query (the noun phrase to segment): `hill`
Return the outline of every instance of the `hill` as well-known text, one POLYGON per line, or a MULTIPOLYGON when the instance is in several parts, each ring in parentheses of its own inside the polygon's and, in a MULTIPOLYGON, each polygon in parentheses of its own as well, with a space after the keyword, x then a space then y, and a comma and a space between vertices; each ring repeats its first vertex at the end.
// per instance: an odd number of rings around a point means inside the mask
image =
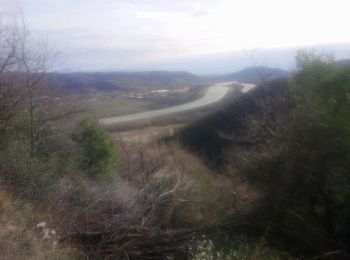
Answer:
POLYGON ((203 83, 200 78, 188 72, 177 72, 155 71, 151 71, 147 72, 102 72, 80 73, 73 73, 55 74, 54 77, 59 83, 69 89, 78 90, 85 90, 90 89, 107 91, 120 90, 154 89, 165 88, 171 89, 172 88, 179 88, 193 86, 203 83))
POLYGON ((101 72, 79 73, 64 73, 54 74, 53 77, 58 83, 68 89, 77 90, 99 90, 103 91, 126 90, 155 89, 160 89, 165 88, 169 89, 200 86, 227 81, 238 81, 246 83, 257 83, 261 81, 261 78, 268 80, 285 77, 291 73, 280 69, 264 67, 250 67, 231 74, 208 76, 199 76, 183 71, 156 71, 134 72, 101 72))
POLYGON ((280 79, 264 84, 245 95, 238 97, 220 111, 179 131, 179 140, 190 151, 198 155, 206 163, 214 169, 219 169, 222 175, 228 174, 239 180, 243 180, 253 185, 264 194, 265 200, 271 207, 261 210, 260 215, 268 222, 261 222, 255 219, 254 224, 266 225, 269 234, 267 240, 268 244, 296 255, 303 255, 307 258, 339 249, 335 258, 340 259, 349 259, 348 253, 350 232, 349 215, 349 180, 350 150, 349 133, 350 103, 348 98, 350 78, 350 64, 346 62, 337 62, 325 55, 317 55, 313 53, 301 53, 297 60, 298 70, 289 80, 280 79))
POLYGON ((262 81, 267 81, 280 78, 286 77, 292 74, 288 71, 276 68, 265 67, 259 66, 261 67, 248 67, 242 70, 229 74, 219 75, 208 77, 209 80, 218 81, 237 81, 245 83, 254 83, 256 84, 261 82, 262 81))
POLYGON ((264 137, 259 141, 264 141, 269 136, 266 129, 273 129, 280 126, 276 124, 282 116, 283 118, 290 108, 289 101, 289 97, 286 79, 279 79, 270 82, 268 85, 259 87, 253 90, 248 94, 240 96, 235 96, 226 107, 208 117, 187 126, 180 134, 180 140, 189 150, 199 155, 206 163, 215 168, 223 168, 230 164, 230 160, 227 155, 231 153, 234 149, 246 149, 257 145, 251 141, 251 136, 260 136, 264 137))

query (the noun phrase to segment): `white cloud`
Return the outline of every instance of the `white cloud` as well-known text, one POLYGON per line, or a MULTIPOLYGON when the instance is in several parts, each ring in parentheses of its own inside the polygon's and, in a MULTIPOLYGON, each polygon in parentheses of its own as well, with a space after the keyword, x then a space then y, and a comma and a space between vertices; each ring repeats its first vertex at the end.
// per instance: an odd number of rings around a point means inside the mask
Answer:
MULTIPOLYGON (((90 55, 93 51, 97 53, 108 52, 110 57, 104 66, 119 67, 127 63, 136 63, 159 62, 166 60, 196 57, 253 48, 280 48, 327 43, 339 43, 350 42, 350 35, 347 28, 350 23, 350 17, 347 13, 348 0, 263 0, 176 0, 20 0, 21 5, 29 25, 34 31, 47 32, 52 41, 63 46, 68 46, 77 63, 81 54, 90 55)), ((15 9, 16 1, 10 0, 0 0, 0 12, 8 12, 11 8, 15 9)))

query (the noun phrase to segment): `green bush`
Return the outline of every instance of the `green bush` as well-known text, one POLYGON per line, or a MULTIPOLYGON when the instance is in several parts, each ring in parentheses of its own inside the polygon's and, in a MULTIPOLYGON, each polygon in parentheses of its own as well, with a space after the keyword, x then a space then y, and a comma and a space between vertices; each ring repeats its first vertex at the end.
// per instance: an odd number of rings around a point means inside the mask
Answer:
POLYGON ((289 88, 296 107, 290 112, 292 121, 284 133, 284 137, 279 139, 280 152, 268 159, 262 158, 255 163, 251 162, 252 167, 247 172, 251 179, 265 186, 273 201, 275 211, 271 215, 275 218, 274 222, 280 229, 275 235, 275 242, 289 244, 289 250, 295 251, 300 250, 307 255, 318 254, 326 250, 335 250, 343 247, 344 238, 350 236, 350 198, 349 194, 350 186, 350 130, 349 126, 350 118, 350 66, 346 64, 338 64, 328 55, 318 55, 307 52, 300 52, 297 58, 297 72, 290 82, 289 88))
POLYGON ((97 179, 103 179, 111 177, 112 170, 116 163, 118 158, 116 148, 114 144, 107 134, 105 130, 100 126, 96 120, 89 118, 87 118, 81 121, 78 133, 73 136, 73 140, 79 143, 83 150, 83 169, 87 171, 92 178, 97 179))

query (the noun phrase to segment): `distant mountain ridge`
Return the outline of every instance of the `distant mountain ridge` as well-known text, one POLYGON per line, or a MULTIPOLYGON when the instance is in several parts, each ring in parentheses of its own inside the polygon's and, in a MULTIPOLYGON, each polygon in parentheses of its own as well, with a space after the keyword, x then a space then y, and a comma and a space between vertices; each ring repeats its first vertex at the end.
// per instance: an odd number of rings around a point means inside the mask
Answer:
POLYGON ((54 79, 67 89, 78 90, 86 90, 91 89, 107 91, 122 90, 149 89, 170 88, 178 88, 192 86, 202 83, 201 79, 195 75, 187 72, 178 71, 174 72, 160 71, 148 71, 144 72, 113 72, 69 73, 55 74, 54 79))
POLYGON ((276 68, 260 67, 249 67, 234 73, 222 75, 206 76, 198 76, 185 71, 153 71, 131 72, 106 72, 62 73, 53 75, 54 79, 66 88, 79 91, 90 90, 112 91, 119 90, 161 89, 165 88, 170 89, 188 87, 196 87, 227 81, 238 81, 246 83, 260 83, 262 78, 267 81, 278 78, 287 77, 291 72, 276 68))
POLYGON ((291 73, 291 72, 282 69, 259 66, 260 67, 248 67, 242 70, 238 71, 234 73, 214 76, 209 77, 209 79, 216 81, 216 80, 229 81, 238 81, 244 83, 252 83, 257 84, 262 82, 260 81, 268 81, 280 78, 288 77, 291 73))

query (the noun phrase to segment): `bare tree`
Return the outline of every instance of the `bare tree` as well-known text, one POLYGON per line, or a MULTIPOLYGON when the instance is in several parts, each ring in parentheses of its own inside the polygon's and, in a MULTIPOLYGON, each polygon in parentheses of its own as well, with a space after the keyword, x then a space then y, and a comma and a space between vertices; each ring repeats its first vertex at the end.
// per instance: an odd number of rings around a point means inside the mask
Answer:
MULTIPOLYGON (((30 155, 33 156, 39 144, 43 144, 43 134, 47 129, 57 126, 57 122, 62 121, 63 118, 77 110, 74 106, 75 102, 68 102, 76 98, 72 93, 68 93, 56 83, 51 75, 61 62, 61 56, 60 52, 50 46, 47 38, 39 37, 29 32, 26 26, 25 20, 22 14, 16 17, 11 17, 2 23, 0 18, 0 131, 5 132, 8 127, 8 123, 16 115, 20 114, 25 115, 29 123, 28 130, 30 155)), ((61 134, 57 130, 56 135, 61 134)))
POLYGON ((20 19, 16 21, 14 28, 16 47, 16 54, 15 59, 23 88, 26 93, 30 123, 30 152, 32 156, 35 150, 35 138, 37 127, 35 124, 35 111, 40 105, 43 95, 42 96, 44 84, 42 84, 45 77, 57 65, 58 53, 49 48, 48 41, 47 39, 41 40, 34 39, 26 27, 23 15, 21 15, 20 19))
POLYGON ((8 121, 12 116, 15 110, 20 101, 19 97, 21 94, 19 90, 19 85, 17 81, 15 76, 17 69, 17 62, 16 58, 17 44, 14 33, 13 26, 0 18, 0 129, 2 133, 5 129, 8 121))

